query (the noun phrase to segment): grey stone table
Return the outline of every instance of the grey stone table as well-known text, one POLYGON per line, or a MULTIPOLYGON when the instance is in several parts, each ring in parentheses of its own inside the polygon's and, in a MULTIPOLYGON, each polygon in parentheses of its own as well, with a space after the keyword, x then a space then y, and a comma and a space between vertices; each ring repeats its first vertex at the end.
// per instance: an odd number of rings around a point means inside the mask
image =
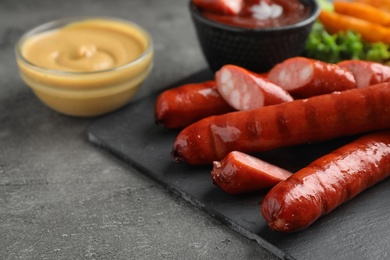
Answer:
POLYGON ((247 239, 163 188, 131 167, 87 141, 86 128, 95 119, 83 119, 64 116, 45 107, 22 82, 18 74, 14 54, 14 45, 23 32, 38 25, 58 18, 83 15, 101 15, 122 18, 137 22, 151 33, 154 39, 156 52, 154 69, 135 100, 206 67, 193 29, 185 0, 69 0, 0 0, 0 259, 276 259, 255 242, 247 239))

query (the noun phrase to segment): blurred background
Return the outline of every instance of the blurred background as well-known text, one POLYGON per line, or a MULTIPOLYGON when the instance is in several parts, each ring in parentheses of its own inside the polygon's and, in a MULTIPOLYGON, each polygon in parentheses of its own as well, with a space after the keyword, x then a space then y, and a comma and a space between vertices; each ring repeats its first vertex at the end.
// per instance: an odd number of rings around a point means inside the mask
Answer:
POLYGON ((206 63, 200 50, 188 11, 188 0, 68 0, 64 1, 50 0, 0 0, 0 259, 210 259, 276 259, 255 242, 245 238, 166 190, 126 164, 89 143, 86 138, 86 127, 96 119, 74 118, 56 113, 42 104, 19 77, 15 61, 14 46, 19 37, 26 31, 41 24, 63 17, 78 16, 111 16, 134 21, 150 32, 153 38, 155 49, 154 68, 135 100, 143 97, 206 67, 206 63))

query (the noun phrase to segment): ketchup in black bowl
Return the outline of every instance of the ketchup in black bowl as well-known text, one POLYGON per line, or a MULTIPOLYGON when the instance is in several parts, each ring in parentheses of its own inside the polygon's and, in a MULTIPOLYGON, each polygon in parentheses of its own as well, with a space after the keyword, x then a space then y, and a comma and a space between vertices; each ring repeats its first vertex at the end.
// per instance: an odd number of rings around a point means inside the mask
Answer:
POLYGON ((233 26, 248 28, 270 28, 294 24, 306 18, 309 13, 309 8, 303 4, 298 0, 229 0, 231 1, 223 0, 214 1, 202 0, 193 0, 194 4, 200 8, 203 15, 207 18, 214 21, 233 26))
POLYGON ((255 72, 266 72, 278 63, 288 58, 301 55, 312 26, 319 14, 320 10, 317 0, 190 0, 190 11, 201 48, 211 70, 215 72, 227 64, 234 64, 255 72))

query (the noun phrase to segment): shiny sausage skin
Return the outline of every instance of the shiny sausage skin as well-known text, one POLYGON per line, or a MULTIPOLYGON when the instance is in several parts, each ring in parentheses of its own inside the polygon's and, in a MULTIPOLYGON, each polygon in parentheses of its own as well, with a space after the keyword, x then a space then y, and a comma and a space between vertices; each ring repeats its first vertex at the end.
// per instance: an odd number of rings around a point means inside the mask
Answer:
POLYGON ((213 169, 211 173, 212 177, 213 183, 220 187, 222 190, 232 195, 251 192, 272 187, 278 183, 286 179, 292 175, 292 173, 288 171, 252 156, 238 151, 231 151, 222 161, 213 161, 213 169))
POLYGON ((187 84, 182 86, 164 91, 158 97, 156 101, 154 110, 155 112, 155 123, 171 129, 182 128, 205 117, 212 115, 216 115, 234 111, 234 109, 222 98, 218 92, 214 81, 207 81, 202 83, 187 84))
POLYGON ((354 76, 350 71, 335 64, 328 63, 317 60, 301 57, 295 57, 286 60, 274 66, 269 72, 268 77, 271 81, 285 89, 288 92, 295 98, 305 98, 323 94, 327 94, 336 91, 341 91, 356 88, 356 82, 354 76))
POLYGON ((253 110, 233 112, 222 115, 205 118, 183 129, 178 135, 173 145, 172 153, 173 159, 177 162, 185 162, 189 164, 210 164, 216 160, 220 160, 230 152, 236 150, 246 153, 260 152, 285 146, 289 146, 332 139, 338 137, 357 134, 365 132, 390 128, 390 83, 384 83, 363 88, 332 93, 261 108, 253 110))
POLYGON ((218 14, 235 15, 239 14, 243 8, 244 6, 244 0, 192 0, 193 4, 199 8, 203 10, 218 14))
POLYGON ((390 81, 390 67, 386 65, 378 63, 368 61, 358 60, 348 60, 337 63, 337 65, 343 68, 349 69, 355 77, 357 88, 367 87, 367 86, 381 83, 390 81))
POLYGON ((216 72, 215 77, 216 85, 219 93, 231 106, 237 110, 248 110, 270 105, 279 104, 285 102, 289 102, 293 100, 292 96, 287 91, 271 82, 266 78, 241 67, 234 65, 224 65, 220 70, 216 72))
POLYGON ((366 135, 316 160, 306 167, 297 172, 291 177, 273 187, 267 194, 262 203, 262 214, 272 230, 274 230, 288 233, 301 230, 309 226, 321 216, 330 212, 337 207, 373 185, 384 179, 390 175, 390 131, 385 131, 366 135))

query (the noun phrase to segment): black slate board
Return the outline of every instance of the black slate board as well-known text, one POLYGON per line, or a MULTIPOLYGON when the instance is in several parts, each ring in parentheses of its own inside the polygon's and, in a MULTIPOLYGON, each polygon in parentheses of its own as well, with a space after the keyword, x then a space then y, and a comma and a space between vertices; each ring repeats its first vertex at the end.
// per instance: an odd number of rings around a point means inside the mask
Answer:
MULTIPOLYGON (((129 105, 119 111, 98 119, 88 127, 88 139, 93 143, 107 150, 125 162, 130 164, 168 189, 205 211, 248 238, 256 240, 259 244, 282 259, 390 259, 390 203, 388 199, 390 195, 390 180, 384 181, 365 191, 349 202, 343 205, 328 215, 323 217, 306 230, 292 234, 283 234, 270 231, 260 212, 260 205, 266 191, 244 195, 234 196, 228 195, 212 184, 210 174, 211 166, 192 166, 174 163, 170 156, 171 148, 178 131, 168 130, 154 124, 154 103, 158 92, 129 105)), ((351 140, 353 137, 339 139, 323 143, 285 148, 259 154, 260 158, 285 168, 291 171, 295 171, 306 165, 311 161, 351 140)), ((200 82, 213 78, 210 71, 204 70, 168 87, 173 87, 186 83, 200 82)))

